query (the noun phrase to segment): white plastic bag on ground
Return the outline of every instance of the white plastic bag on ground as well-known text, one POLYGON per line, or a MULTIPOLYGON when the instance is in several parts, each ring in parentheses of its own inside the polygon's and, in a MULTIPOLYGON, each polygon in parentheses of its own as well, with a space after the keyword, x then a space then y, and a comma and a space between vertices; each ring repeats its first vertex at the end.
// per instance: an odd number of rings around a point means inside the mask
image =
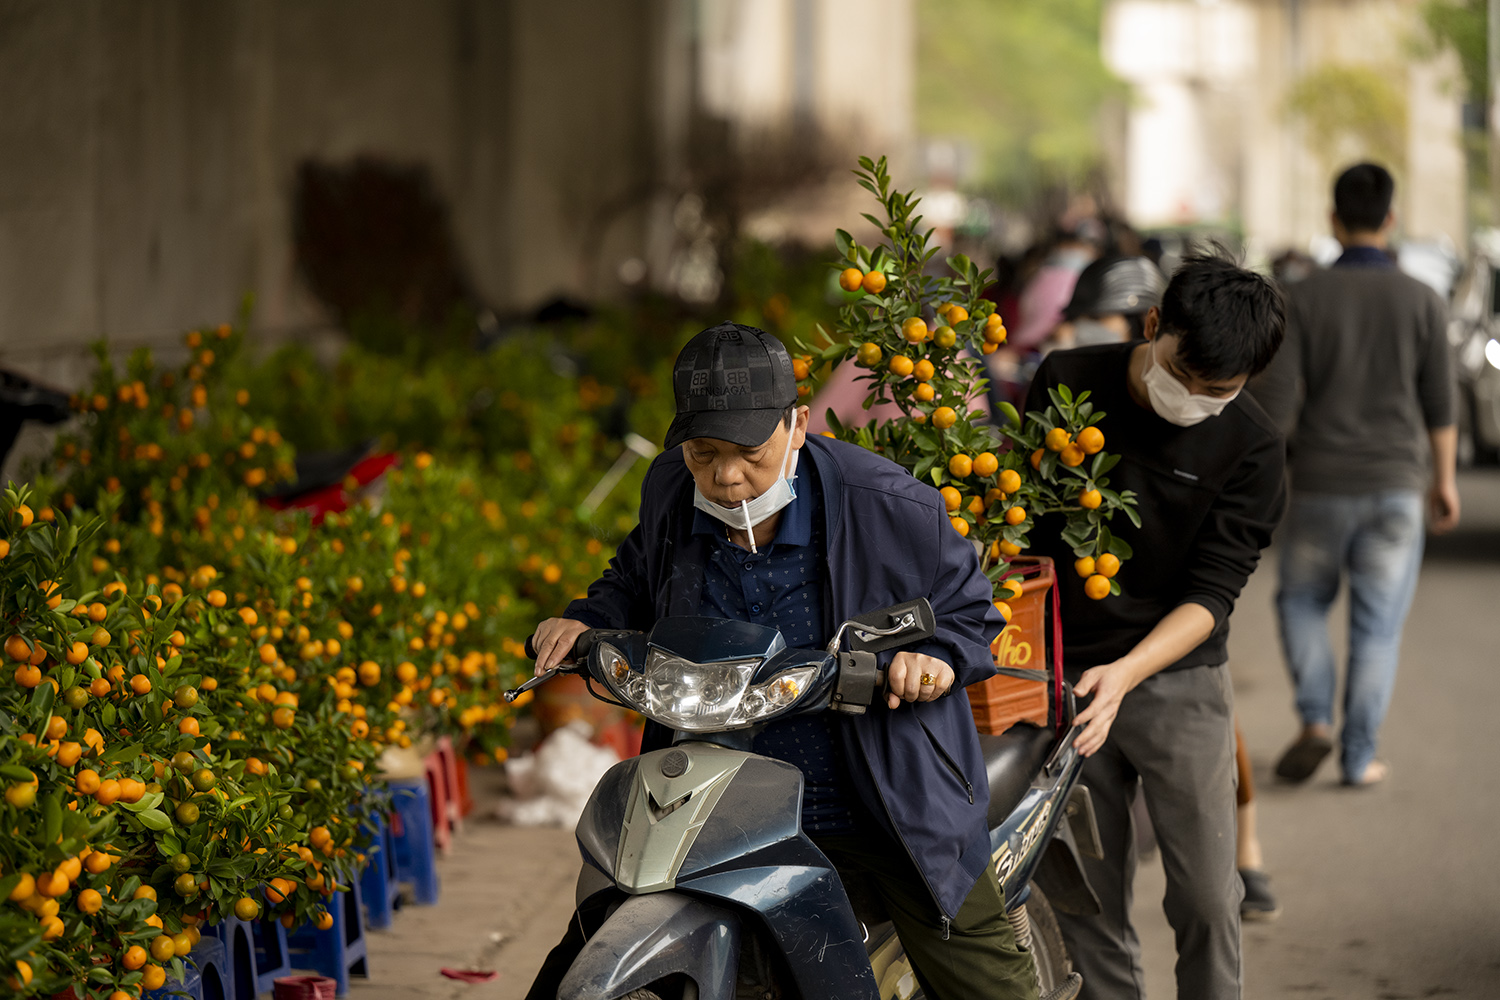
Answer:
POLYGON ((569 828, 576 826, 591 792, 607 770, 620 760, 614 750, 590 743, 591 727, 580 720, 555 731, 538 747, 534 755, 509 759, 505 765, 507 779, 514 797, 502 800, 496 811, 499 819, 521 826, 559 826, 569 828))
POLYGON ((408 780, 424 777, 424 762, 423 755, 416 746, 405 748, 393 745, 387 747, 383 752, 378 765, 380 774, 390 780, 408 780))

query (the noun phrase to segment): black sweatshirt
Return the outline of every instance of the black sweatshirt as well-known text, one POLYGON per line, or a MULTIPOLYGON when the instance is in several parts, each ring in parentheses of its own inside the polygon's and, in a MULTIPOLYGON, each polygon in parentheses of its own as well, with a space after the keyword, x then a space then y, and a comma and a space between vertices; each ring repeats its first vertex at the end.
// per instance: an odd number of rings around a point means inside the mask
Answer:
POLYGON ((1165 615, 1184 603, 1197 603, 1212 612, 1216 625, 1210 637, 1167 670, 1226 662, 1229 617, 1235 602, 1286 508, 1285 443, 1273 423, 1248 392, 1241 392, 1222 413, 1191 427, 1177 427, 1131 399, 1128 387, 1128 365, 1135 344, 1112 344, 1053 353, 1043 362, 1030 388, 1026 409, 1041 412, 1049 403, 1047 389, 1064 383, 1076 394, 1088 389, 1096 410, 1107 414, 1098 426, 1105 436, 1105 450, 1122 458, 1107 476, 1110 490, 1134 490, 1143 527, 1136 529, 1123 514, 1115 514, 1108 527, 1135 550, 1116 575, 1122 594, 1097 601, 1085 597, 1072 550, 1060 542, 1063 515, 1044 515, 1031 533, 1032 553, 1056 559, 1060 591, 1066 673, 1074 680, 1086 668, 1111 662, 1128 653, 1165 615))

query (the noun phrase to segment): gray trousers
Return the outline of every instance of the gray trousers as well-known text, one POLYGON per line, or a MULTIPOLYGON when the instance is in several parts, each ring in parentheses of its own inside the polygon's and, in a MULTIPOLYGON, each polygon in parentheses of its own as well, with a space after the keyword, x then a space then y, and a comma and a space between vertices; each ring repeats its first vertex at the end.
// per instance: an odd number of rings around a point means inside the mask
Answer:
POLYGON ((1137 1000, 1145 996, 1139 941, 1130 920, 1136 859, 1131 805, 1140 787, 1157 837, 1166 875, 1165 913, 1176 937, 1178 997, 1184 1000, 1239 1000, 1242 984, 1239 906, 1243 891, 1236 867, 1236 778, 1231 687, 1226 667, 1191 668, 1153 675, 1124 698, 1105 746, 1085 763, 1081 779, 1090 789, 1103 846, 1104 860, 1084 859, 1085 873, 1103 905, 1101 914, 1090 918, 1057 914, 1074 965, 1084 978, 1082 997, 1088 1000, 1137 1000))

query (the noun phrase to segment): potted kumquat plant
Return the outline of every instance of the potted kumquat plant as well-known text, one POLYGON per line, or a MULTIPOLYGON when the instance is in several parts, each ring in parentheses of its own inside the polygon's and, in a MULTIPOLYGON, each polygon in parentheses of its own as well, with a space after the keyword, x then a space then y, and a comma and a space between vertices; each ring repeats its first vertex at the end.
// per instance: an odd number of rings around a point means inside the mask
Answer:
POLYGON ((918 198, 893 188, 886 161, 860 158, 856 177, 881 202, 885 218, 865 215, 885 239, 873 247, 862 246, 846 231, 837 231, 841 288, 858 296, 840 308, 837 327, 822 346, 801 345, 799 373, 811 380, 828 366, 849 361, 863 368, 869 389, 864 406, 894 402, 902 416, 846 428, 830 410, 827 417, 832 434, 883 454, 940 489, 954 530, 978 543, 987 574, 1007 593, 1008 559, 1023 552, 1038 516, 1061 513, 1067 520, 1062 536, 1072 546, 1091 598, 1119 592, 1111 578, 1131 553, 1128 546, 1110 533, 1106 524, 1116 512, 1136 521, 1133 494, 1109 491, 1107 473, 1119 459, 1105 452, 1100 422, 1106 414, 1094 410, 1085 392, 1075 397, 1063 386, 1043 413, 1028 413, 1025 423, 1008 402, 991 419, 975 405, 985 396, 986 372, 982 359, 1006 341, 1007 331, 992 302, 980 297, 990 277, 963 254, 946 258, 951 275, 933 276, 926 271, 938 248, 930 246, 932 231, 919 229, 918 198))
MULTIPOLYGON (((822 343, 802 344, 794 366, 810 394, 818 377, 840 363, 857 364, 868 387, 864 407, 894 403, 901 415, 846 427, 830 409, 826 416, 831 435, 881 453, 939 489, 953 529, 975 543, 1007 625, 992 647, 997 663, 1005 667, 1041 667, 1048 644, 1041 595, 1054 583, 1050 561, 1022 557, 1038 517, 1063 517, 1062 537, 1076 556, 1074 568, 1088 597, 1102 599, 1120 591, 1114 576, 1131 553, 1129 545, 1109 532, 1109 519, 1120 513, 1138 524, 1133 494, 1110 490, 1108 474, 1119 458, 1104 452, 1103 417, 1083 394, 1060 387, 1042 412, 1027 412, 1025 422, 1008 402, 989 415, 980 405, 988 387, 984 359, 1004 345, 1008 333, 992 302, 981 297, 990 276, 962 254, 946 258, 947 275, 929 274, 930 261, 939 252, 916 212, 919 199, 893 187, 885 159, 861 158, 856 173, 860 184, 880 201, 883 216, 865 215, 884 239, 866 247, 844 230, 837 231, 839 285, 849 295, 833 332, 820 331, 822 343)), ((970 700, 978 726, 998 732, 1017 719, 1047 714, 1045 691, 1014 679, 997 676, 970 700)))

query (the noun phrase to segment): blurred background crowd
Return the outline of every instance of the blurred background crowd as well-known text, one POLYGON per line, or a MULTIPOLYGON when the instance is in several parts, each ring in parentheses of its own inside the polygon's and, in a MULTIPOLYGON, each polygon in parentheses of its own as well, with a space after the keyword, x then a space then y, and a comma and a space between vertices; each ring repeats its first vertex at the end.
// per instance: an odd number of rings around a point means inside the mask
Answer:
MULTIPOLYGON (((593 375, 618 393, 621 414, 702 318, 729 315, 802 337, 839 296, 825 261, 833 227, 860 216, 849 168, 857 152, 886 153, 925 197, 924 210, 946 247, 995 264, 995 294, 1020 350, 1076 341, 1071 324, 1056 332, 1081 269, 1097 257, 1145 256, 1166 275, 1192 241, 1215 240, 1289 282, 1338 256, 1327 221, 1329 181, 1342 164, 1372 158, 1396 172, 1399 262, 1452 300, 1465 393, 1464 458, 1492 458, 1500 441, 1500 348, 1489 334, 1492 239, 1484 0, 843 0, 566 0, 241 3, 7 3, 0 11, 0 88, 15 97, 0 118, 0 365, 67 390, 80 386, 93 362, 86 345, 102 335, 118 351, 145 344, 173 352, 183 329, 231 317, 242 301, 274 393, 257 395, 305 447, 335 447, 380 434, 439 448, 457 417, 430 403, 372 414, 348 398, 356 383, 441 370, 524 330, 548 329, 554 368, 593 375)), ((494 405, 493 391, 436 377, 470 411, 494 405)))

